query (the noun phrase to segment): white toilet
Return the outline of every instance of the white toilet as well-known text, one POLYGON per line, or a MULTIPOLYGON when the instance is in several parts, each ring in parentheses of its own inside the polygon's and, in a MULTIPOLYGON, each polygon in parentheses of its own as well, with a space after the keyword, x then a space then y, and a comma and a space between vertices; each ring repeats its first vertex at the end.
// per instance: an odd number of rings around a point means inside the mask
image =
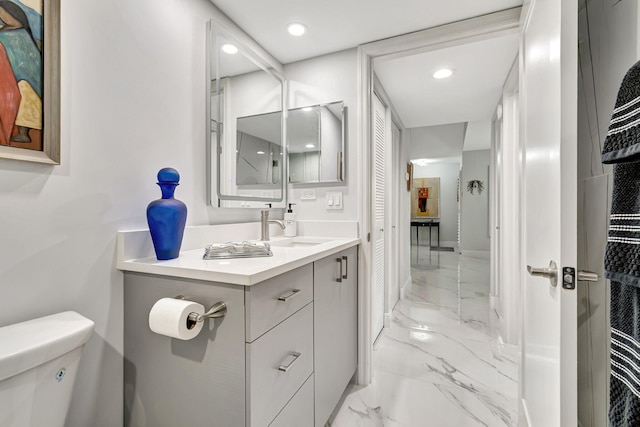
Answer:
POLYGON ((72 393, 79 362, 84 345, 90 339, 95 323, 75 312, 68 311, 0 328, 0 427, 60 427, 64 425, 72 393))

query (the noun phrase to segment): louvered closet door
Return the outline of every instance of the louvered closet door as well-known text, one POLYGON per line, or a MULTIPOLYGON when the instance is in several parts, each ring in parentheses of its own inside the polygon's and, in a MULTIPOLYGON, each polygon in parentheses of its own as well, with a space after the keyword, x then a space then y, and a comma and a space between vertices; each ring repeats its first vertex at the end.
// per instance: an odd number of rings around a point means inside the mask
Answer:
POLYGON ((377 96, 373 96, 373 130, 372 134, 374 146, 373 153, 373 196, 375 203, 373 214, 373 228, 372 233, 374 254, 373 255, 372 325, 371 324, 372 341, 374 341, 382 330, 384 314, 385 272, 385 234, 384 230, 385 218, 385 165, 386 159, 385 152, 386 112, 384 106, 377 96))

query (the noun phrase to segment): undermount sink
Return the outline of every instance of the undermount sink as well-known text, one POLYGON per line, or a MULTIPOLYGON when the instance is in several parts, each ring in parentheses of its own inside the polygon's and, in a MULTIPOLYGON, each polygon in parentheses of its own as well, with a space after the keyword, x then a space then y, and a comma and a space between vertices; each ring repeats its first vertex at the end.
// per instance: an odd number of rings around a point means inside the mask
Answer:
POLYGON ((310 247, 329 242, 335 239, 330 238, 308 237, 294 237, 292 238, 285 238, 281 239, 273 240, 269 242, 272 247, 282 247, 301 248, 310 247))

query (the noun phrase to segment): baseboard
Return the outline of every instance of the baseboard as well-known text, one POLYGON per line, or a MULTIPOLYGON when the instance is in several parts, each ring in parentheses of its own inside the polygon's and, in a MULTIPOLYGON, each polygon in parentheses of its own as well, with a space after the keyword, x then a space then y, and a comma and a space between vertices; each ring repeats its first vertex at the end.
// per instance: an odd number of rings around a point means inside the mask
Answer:
POLYGON ((389 328, 391 325, 392 313, 390 312, 386 312, 388 313, 384 313, 383 320, 383 327, 385 328, 389 328))
POLYGON ((405 297, 407 294, 411 285, 412 281, 411 277, 409 276, 405 282, 400 288, 400 300, 405 299, 405 297))
POLYGON ((490 259, 490 251, 484 251, 468 250, 462 249, 460 253, 463 255, 472 257, 477 258, 486 259, 490 259))

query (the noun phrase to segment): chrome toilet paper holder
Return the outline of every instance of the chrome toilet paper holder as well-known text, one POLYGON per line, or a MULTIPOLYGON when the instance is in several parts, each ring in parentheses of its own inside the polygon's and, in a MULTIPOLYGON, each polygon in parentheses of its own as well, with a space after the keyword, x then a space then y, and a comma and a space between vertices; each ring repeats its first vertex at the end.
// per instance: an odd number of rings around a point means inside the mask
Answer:
MULTIPOLYGON (((198 322, 202 322, 206 319, 211 318, 218 318, 226 316, 227 312, 227 307, 225 302, 221 301, 214 303, 204 314, 200 314, 193 312, 188 315, 187 320, 187 329, 193 329, 198 322)), ((185 300, 185 296, 179 295, 174 298, 184 300, 185 300)))

